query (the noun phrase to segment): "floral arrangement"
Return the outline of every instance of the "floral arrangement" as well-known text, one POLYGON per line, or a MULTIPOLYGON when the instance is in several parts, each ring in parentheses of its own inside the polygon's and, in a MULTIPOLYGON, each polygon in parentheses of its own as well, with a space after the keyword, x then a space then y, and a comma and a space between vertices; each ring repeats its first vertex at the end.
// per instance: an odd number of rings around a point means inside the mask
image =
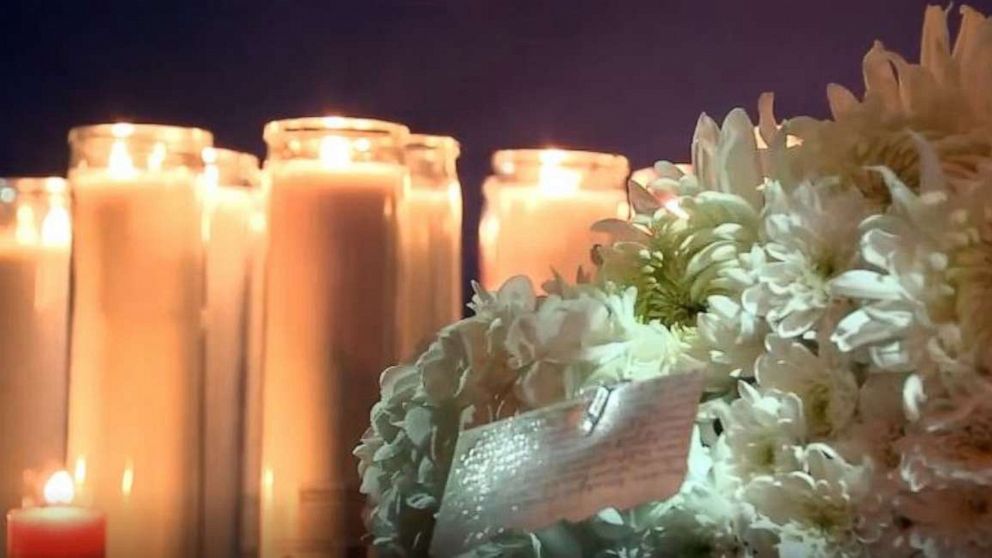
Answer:
POLYGON ((654 166, 659 178, 646 185, 631 184, 632 221, 607 220, 594 225, 613 239, 593 250, 596 272, 572 285, 556 276, 538 297, 528 278, 514 278, 493 293, 476 288, 471 317, 446 327, 416 363, 389 369, 382 376, 382 398, 372 412, 372 426, 356 451, 370 508, 368 523, 381 556, 426 556, 457 437, 462 430, 565 399, 598 385, 704 368, 708 382, 689 456, 689 473, 676 497, 626 510, 607 509, 581 523, 560 523, 536 533, 506 533, 472 550, 471 556, 934 556, 992 556, 992 20, 965 6, 952 48, 946 11, 932 5, 925 13, 920 64, 914 64, 876 43, 863 60, 866 91, 862 100, 838 84, 827 87, 832 119, 803 117, 775 121, 770 93, 760 98, 758 128, 767 148, 758 148, 751 119, 737 108, 719 125, 703 114, 692 141, 692 175, 664 161, 654 166))

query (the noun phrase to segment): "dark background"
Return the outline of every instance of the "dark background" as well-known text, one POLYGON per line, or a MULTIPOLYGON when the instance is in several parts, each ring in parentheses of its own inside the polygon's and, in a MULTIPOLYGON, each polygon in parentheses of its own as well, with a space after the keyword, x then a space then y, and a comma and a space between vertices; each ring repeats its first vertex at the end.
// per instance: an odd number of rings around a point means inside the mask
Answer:
MULTIPOLYGON (((260 131, 266 120, 329 113, 368 116, 404 122, 417 131, 455 135, 464 146, 460 166, 465 201, 466 278, 475 276, 476 225, 481 204, 480 186, 494 149, 550 145, 617 152, 628 155, 636 169, 657 159, 688 160, 690 136, 700 111, 719 118, 736 105, 753 111, 760 92, 775 91, 779 115, 826 115, 825 85, 833 80, 861 92, 860 60, 876 38, 915 61, 925 0, 716 1, 584 0, 351 0, 242 2, 93 2, 83 1, 0 2, 0 175, 63 174, 67 162, 66 131, 74 125, 124 119, 200 126, 214 131, 218 144, 265 155, 260 131)), ((985 13, 992 11, 992 0, 970 2, 985 13)))

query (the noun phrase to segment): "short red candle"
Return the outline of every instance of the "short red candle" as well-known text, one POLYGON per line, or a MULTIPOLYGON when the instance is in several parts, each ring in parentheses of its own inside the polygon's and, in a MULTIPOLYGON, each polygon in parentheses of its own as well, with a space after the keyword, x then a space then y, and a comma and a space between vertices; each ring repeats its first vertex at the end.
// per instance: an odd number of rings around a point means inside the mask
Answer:
POLYGON ((49 479, 44 488, 44 498, 50 505, 39 507, 32 507, 9 511, 7 518, 7 558, 103 558, 105 554, 106 523, 105 514, 96 510, 70 505, 74 495, 73 480, 66 471, 58 471, 49 479))
POLYGON ((72 506, 49 506, 14 510, 8 513, 7 554, 8 558, 103 558, 105 554, 105 542, 106 520, 104 514, 95 510, 72 506))

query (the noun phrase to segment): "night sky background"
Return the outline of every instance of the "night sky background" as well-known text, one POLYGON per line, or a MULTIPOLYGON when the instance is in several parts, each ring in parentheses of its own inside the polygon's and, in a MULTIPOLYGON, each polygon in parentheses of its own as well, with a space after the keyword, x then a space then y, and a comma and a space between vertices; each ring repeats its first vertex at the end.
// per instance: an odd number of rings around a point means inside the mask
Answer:
MULTIPOLYGON (((67 163, 66 131, 75 125, 118 120, 193 125, 213 130, 218 145, 265 155, 260 132, 264 123, 277 118, 335 113, 400 121, 417 131, 454 135, 464 148, 459 165, 465 200, 466 278, 475 276, 476 227, 481 205, 480 185, 496 148, 555 146, 625 153, 636 169, 658 159, 687 160, 692 130, 700 111, 721 119, 734 106, 744 106, 753 115, 759 93, 774 90, 778 115, 827 115, 825 86, 833 80, 861 92, 860 60, 876 38, 915 61, 925 0, 683 0, 405 0, 243 1, 131 2, 67 1, 2 2, 0 14, 0 175, 63 174, 67 163)), ((992 13, 992 0, 970 0, 971 6, 992 13)))

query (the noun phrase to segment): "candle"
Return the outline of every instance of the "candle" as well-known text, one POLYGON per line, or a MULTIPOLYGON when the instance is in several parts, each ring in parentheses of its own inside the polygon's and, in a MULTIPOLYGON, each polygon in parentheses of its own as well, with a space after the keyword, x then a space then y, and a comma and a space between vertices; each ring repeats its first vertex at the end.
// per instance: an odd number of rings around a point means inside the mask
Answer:
POLYGON ((554 270, 573 281, 580 266, 587 272, 591 272, 590 252, 597 237, 589 230, 596 221, 612 217, 626 218, 628 214, 624 182, 629 171, 626 159, 622 156, 600 153, 547 149, 543 150, 499 150, 493 157, 494 174, 485 183, 486 208, 480 223, 480 251, 482 280, 487 289, 495 289, 508 278, 519 274, 528 275, 537 285, 550 279, 554 270))
POLYGON ((254 233, 251 226, 251 219, 258 203, 258 193, 254 188, 258 179, 258 161, 254 156, 224 149, 206 148, 203 153, 205 170, 207 233, 206 254, 207 288, 206 329, 207 333, 203 449, 204 474, 202 505, 202 532, 208 535, 202 538, 201 554, 205 556, 232 556, 238 553, 241 500, 244 388, 248 363, 247 345, 251 256, 254 233))
POLYGON ((109 515, 108 550, 111 557, 185 557, 196 553, 198 514, 203 347, 202 328, 203 286, 202 220, 198 177, 202 168, 201 151, 213 141, 208 131, 166 126, 115 124, 78 128, 70 132, 72 162, 69 175, 74 197, 73 300, 68 448, 70 461, 86 463, 85 495, 109 515))
POLYGON ((12 510, 7 517, 8 525, 7 558, 103 558, 105 549, 105 534, 106 522, 104 514, 96 510, 71 505, 73 498, 73 480, 66 471, 56 472, 43 487, 46 506, 12 510))
MULTIPOLYGON (((67 331, 71 229, 66 184, 62 178, 0 179, 0 319, 0 510, 19 507, 24 493, 23 478, 25 472, 64 462, 66 417, 67 363, 67 331)), ((5 527, 0 523, 0 549, 4 548, 5 527)))
POLYGON ((410 136, 405 149, 406 164, 412 178, 398 210, 401 258, 399 356, 404 359, 415 359, 426 347, 440 328, 462 317, 461 269, 461 191, 455 163, 459 153, 459 144, 451 137, 416 134, 410 136))
POLYGON ((363 546, 361 516, 363 501, 352 450, 365 429, 370 410, 378 398, 378 379, 384 368, 394 362, 397 303, 397 209, 407 176, 402 163, 405 126, 363 119, 329 117, 276 121, 265 126, 265 137, 269 151, 264 170, 269 189, 268 250, 265 316, 261 556, 299 557, 359 552, 363 546))

